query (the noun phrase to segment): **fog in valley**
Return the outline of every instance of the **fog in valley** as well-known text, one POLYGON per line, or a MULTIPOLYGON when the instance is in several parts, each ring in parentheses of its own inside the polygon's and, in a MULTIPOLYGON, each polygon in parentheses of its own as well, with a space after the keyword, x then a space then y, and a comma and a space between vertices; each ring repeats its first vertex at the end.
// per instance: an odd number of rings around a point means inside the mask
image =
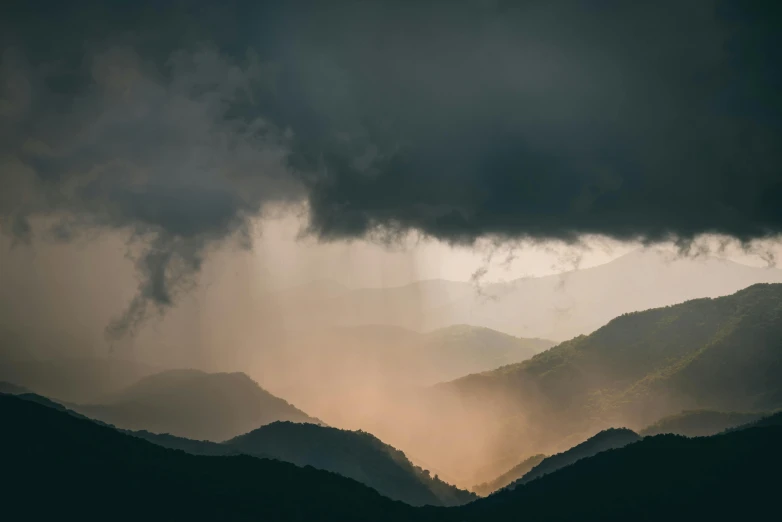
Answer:
MULTIPOLYGON (((189 288, 183 288, 170 308, 161 309, 123 338, 109 338, 105 330, 127 307, 139 287, 132 252, 124 237, 108 233, 75 244, 38 240, 27 246, 3 238, 0 307, 3 362, 0 381, 25 381, 24 363, 54 361, 52 372, 72 372, 99 359, 112 361, 113 378, 97 391, 94 382, 84 382, 85 390, 59 398, 55 379, 49 392, 56 398, 85 403, 99 402, 141 377, 166 369, 190 368, 213 372, 244 372, 260 386, 328 425, 371 433, 405 452, 413 462, 464 488, 493 478, 530 454, 557 452, 599 430, 602 426, 581 426, 564 439, 546 438, 556 420, 528 422, 514 397, 503 392, 466 392, 462 377, 520 362, 561 342, 595 330, 622 313, 675 304, 692 298, 725 296, 757 282, 782 282, 782 271, 768 263, 776 245, 758 245, 752 250, 722 245, 705 237, 699 256, 670 246, 652 248, 597 240, 580 244, 523 244, 502 250, 490 244, 470 250, 415 237, 390 243, 362 241, 320 244, 299 235, 294 217, 256 222, 251 249, 224 248, 213 251, 189 288)), ((613 422, 637 428, 632 419, 612 418, 613 422)), ((79 388, 77 378, 68 386, 79 388)))

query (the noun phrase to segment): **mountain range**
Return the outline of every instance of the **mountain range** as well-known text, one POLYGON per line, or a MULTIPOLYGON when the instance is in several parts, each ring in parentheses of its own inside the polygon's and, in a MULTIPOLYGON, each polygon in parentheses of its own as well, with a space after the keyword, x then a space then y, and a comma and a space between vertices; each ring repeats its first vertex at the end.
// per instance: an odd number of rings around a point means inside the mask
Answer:
POLYGON ((5 427, 0 433, 0 447, 7 481, 3 510, 30 519, 77 517, 82 520, 112 518, 120 520, 152 519, 315 520, 497 521, 517 520, 520 515, 533 520, 669 520, 766 518, 777 509, 774 497, 779 485, 776 475, 782 462, 782 426, 773 421, 764 426, 751 425, 729 433, 709 437, 689 438, 662 434, 587 457, 518 486, 460 507, 414 507, 387 499, 366 486, 333 473, 250 456, 199 456, 163 447, 51 407, 4 394, 0 396, 0 411, 5 427), (90 502, 78 501, 87 490, 90 502))
MULTIPOLYGON (((449 423, 458 418, 478 419, 484 437, 493 442, 496 452, 495 477, 526 457, 541 453, 550 454, 562 451, 593 433, 614 426, 625 426, 640 431, 663 417, 694 409, 745 412, 772 411, 782 407, 782 318, 782 284, 757 284, 726 297, 693 300, 677 305, 622 315, 588 336, 580 336, 556 346, 521 363, 462 378, 436 386, 429 397, 433 422, 449 423)), ((454 432, 454 442, 468 448, 477 431, 461 433, 454 432)), ((433 456, 437 454, 438 444, 431 445, 416 452, 433 456)), ((487 481, 486 477, 476 477, 473 483, 487 481)))
POLYGON ((133 361, 114 358, 80 357, 45 359, 40 360, 15 357, 0 357, 0 380, 26 388, 61 401, 79 403, 99 400, 107 395, 118 392, 143 378, 161 370, 156 367, 133 361))
POLYGON ((686 257, 649 249, 632 252, 603 265, 540 277, 527 277, 500 283, 488 283, 477 286, 473 283, 438 280, 421 281, 398 287, 352 289, 331 281, 319 281, 281 292, 276 296, 290 331, 336 325, 348 326, 374 324, 389 324, 419 331, 428 331, 456 324, 481 326, 519 337, 551 339, 561 341, 592 332, 620 314, 680 303, 695 298, 724 296, 756 283, 782 283, 782 269, 752 267, 715 257, 686 257))
POLYGON ((426 333, 422 333, 397 326, 379 325, 322 328, 291 334, 283 346, 265 348, 259 357, 264 362, 255 368, 253 376, 276 394, 285 397, 329 422, 341 422, 351 413, 344 408, 359 392, 368 397, 379 392, 385 395, 398 395, 410 389, 427 386, 525 360, 553 346, 554 342, 541 339, 523 339, 485 328, 465 325, 454 325, 426 333))
POLYGON ((691 410, 664 417, 639 432, 643 436, 662 434, 674 434, 692 437, 714 435, 735 427, 747 424, 769 416, 769 413, 742 412, 725 412, 709 410, 691 410))
POLYGON ((85 415, 127 430, 143 430, 200 440, 222 441, 275 421, 285 420, 297 422, 321 423, 318 419, 309 416, 284 400, 272 395, 243 373, 220 373, 212 374, 196 370, 169 370, 143 378, 125 389, 105 397, 99 404, 68 404, 70 408, 85 415))

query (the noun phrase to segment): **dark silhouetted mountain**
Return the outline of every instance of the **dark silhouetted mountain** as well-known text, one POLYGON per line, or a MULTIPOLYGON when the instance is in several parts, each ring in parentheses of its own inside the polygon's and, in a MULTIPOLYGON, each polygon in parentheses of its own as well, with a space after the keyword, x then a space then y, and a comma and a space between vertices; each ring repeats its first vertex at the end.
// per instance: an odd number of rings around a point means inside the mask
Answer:
POLYGON ((343 430, 311 424, 298 424, 287 422, 276 422, 225 442, 224 445, 248 454, 259 454, 300 465, 331 471, 366 484, 385 496, 414 505, 442 505, 446 506, 464 504, 476 498, 472 493, 461 490, 442 481, 436 476, 432 477, 429 472, 413 465, 403 453, 388 445, 367 432, 343 430))
POLYGON ((298 467, 289 463, 246 456, 212 457, 191 455, 183 451, 171 450, 57 410, 7 395, 0 395, 0 416, 4 420, 0 434, 0 451, 4 477, 11 478, 3 487, 3 513, 13 520, 41 520, 55 517, 84 520, 112 519, 125 520, 270 520, 280 521, 345 520, 355 521, 378 520, 410 520, 414 508, 385 498, 362 484, 326 471, 298 467))
POLYGON ((778 518, 778 472, 782 463, 782 426, 754 427, 715 436, 692 438, 670 435, 651 436, 622 448, 604 451, 524 484, 459 507, 414 508, 386 498, 356 481, 322 470, 248 456, 198 456, 162 447, 112 429, 15 396, 0 395, 0 416, 5 424, 0 433, 0 457, 5 477, 3 511, 14 519, 38 520, 56 518, 102 521, 108 516, 116 520, 202 520, 347 521, 508 522, 519 519, 573 522, 586 520, 619 521, 765 520, 778 518))
POLYGON ((134 362, 109 358, 64 358, 48 360, 0 360, 0 379, 25 388, 33 392, 58 400, 78 403, 95 401, 108 394, 114 393, 159 370, 150 366, 134 362))
POLYGON ((725 430, 726 432, 739 431, 741 430, 759 427, 782 426, 782 411, 780 411, 746 424, 725 430))
POLYGON ((221 441, 249 431, 259 426, 280 420, 319 423, 317 419, 312 418, 285 401, 269 393, 243 373, 206 373, 195 370, 171 370, 147 377, 124 390, 111 396, 100 404, 82 405, 73 405, 73 409, 86 415, 128 430, 143 430, 199 440, 221 441))
MULTIPOLYGON (((202 440, 195 440, 182 437, 178 437, 168 434, 157 434, 142 430, 138 431, 126 430, 118 430, 124 433, 148 441, 165 448, 181 450, 194 455, 222 456, 238 455, 244 453, 231 447, 220 443, 202 440)), ((264 458, 272 458, 259 452, 252 456, 264 458)))
POLYGON ((618 449, 608 450, 512 489, 506 489, 484 499, 448 511, 449 520, 462 522, 528 520, 575 521, 591 520, 610 521, 683 521, 704 520, 717 521, 777 519, 780 511, 776 497, 780 486, 779 471, 782 461, 782 426, 749 429, 710 437, 689 438, 675 435, 661 435, 650 437, 618 449))
POLYGON ((544 475, 552 473, 585 458, 591 457, 607 450, 620 448, 640 440, 641 436, 628 429, 621 428, 617 429, 608 429, 599 433, 580 444, 564 452, 546 458, 517 480, 511 483, 508 487, 513 488, 531 481, 544 475))
POLYGON ((530 457, 524 460, 505 473, 490 482, 485 482, 478 485, 473 488, 474 492, 482 496, 486 496, 511 484, 525 475, 536 466, 542 462, 547 456, 543 454, 538 454, 530 457))
POLYGON ((524 440, 526 452, 553 453, 573 444, 573 438, 621 424, 639 430, 662 417, 690 409, 705 409, 721 411, 774 411, 782 405, 782 284, 758 284, 726 297, 694 300, 678 305, 622 315, 589 336, 580 336, 548 350, 524 362, 481 374, 472 375, 434 388, 444 395, 455 393, 458 398, 458 410, 453 415, 482 415, 486 428, 496 430, 499 451, 512 452, 518 441, 524 440))
POLYGON ((747 424, 764 417, 768 413, 752 413, 722 412, 706 410, 697 410, 693 411, 685 411, 675 415, 667 416, 641 431, 639 435, 646 436, 669 433, 691 437, 712 435, 720 433, 728 429, 747 424))

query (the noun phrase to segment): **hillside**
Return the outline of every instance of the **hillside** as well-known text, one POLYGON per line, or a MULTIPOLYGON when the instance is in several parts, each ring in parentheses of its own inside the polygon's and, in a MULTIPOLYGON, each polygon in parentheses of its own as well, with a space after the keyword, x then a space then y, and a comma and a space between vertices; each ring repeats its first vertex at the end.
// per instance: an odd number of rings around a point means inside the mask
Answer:
POLYGON ((573 521, 582 520, 623 521, 763 520, 779 510, 775 499, 779 487, 778 472, 782 463, 782 426, 771 426, 762 428, 750 428, 732 433, 703 438, 689 438, 672 435, 658 435, 618 449, 609 450, 512 489, 508 489, 449 512, 450 520, 463 522, 508 521, 523 517, 530 520, 573 521))
POLYGON ((669 433, 691 437, 712 435, 720 433, 728 429, 740 426, 768 416, 763 413, 750 413, 724 412, 705 410, 697 410, 695 411, 685 411, 678 414, 665 417, 644 429, 640 431, 640 435, 647 436, 669 433))
POLYGON ((259 454, 296 464, 334 472, 366 484, 385 496, 413 505, 454 505, 463 504, 476 498, 473 494, 448 485, 427 471, 413 465, 402 452, 388 445, 366 432, 356 432, 308 424, 298 424, 287 422, 276 422, 225 442, 224 445, 247 454, 259 454))
POLYGON ((87 416, 130 430, 143 430, 200 440, 221 441, 249 431, 262 425, 281 420, 288 420, 296 422, 319 422, 285 401, 269 393, 243 373, 220 373, 212 374, 194 370, 172 370, 146 377, 135 384, 109 397, 100 404, 72 405, 73 409, 87 416))
POLYGON ((496 452, 510 459, 519 453, 516 441, 525 440, 524 453, 555 453, 573 445, 575 438, 616 425, 622 425, 639 430, 665 416, 691 409, 748 412, 775 410, 782 406, 782 318, 782 284, 758 284, 731 295, 714 299, 698 299, 677 305, 620 316, 589 336, 580 336, 548 350, 524 362, 489 372, 468 376, 434 388, 436 399, 431 410, 443 423, 455 418, 480 418, 482 427, 496 443, 496 452))
POLYGON ((473 491, 479 495, 486 496, 507 486, 519 479, 525 475, 544 460, 547 456, 542 454, 538 454, 530 457, 524 460, 492 481, 482 483, 472 488, 473 491))
POLYGON ((253 368, 253 376, 273 393, 289 400, 311 414, 331 424, 376 432, 378 419, 370 417, 390 408, 386 403, 413 389, 522 361, 552 346, 554 342, 538 339, 523 339, 480 327, 458 325, 426 333, 422 333, 392 325, 368 325, 317 329, 290 335, 283 346, 269 347, 260 355, 262 362, 253 368))
POLYGON ((623 447, 629 444, 639 441, 642 437, 630 430, 621 428, 604 430, 596 435, 566 451, 546 458, 520 478, 511 483, 508 487, 514 488, 573 464, 582 459, 594 456, 604 451, 623 447))
POLYGON ((349 479, 311 468, 300 468, 288 463, 245 456, 223 457, 197 456, 160 447, 143 440, 45 406, 6 395, 0 395, 0 411, 4 424, 0 439, 4 476, 14 478, 5 485, 3 512, 22 514, 29 520, 56 518, 138 520, 267 520, 290 521, 328 520, 405 520, 412 508, 384 498, 369 488, 349 479))
POLYGON ((59 518, 136 520, 207 519, 295 521, 346 521, 509 522, 517 519, 570 521, 723 520, 764 519, 777 510, 778 471, 782 461, 782 426, 752 427, 703 439, 669 435, 649 437, 619 449, 608 450, 517 487, 457 508, 413 508, 390 500, 352 480, 325 471, 246 456, 198 456, 161 447, 52 408, 7 395, 0 395, 0 414, 5 424, 0 433, 0 452, 6 477, 13 477, 5 487, 4 513, 23 513, 28 520, 59 518))
POLYGON ((153 367, 135 362, 108 358, 60 358, 45 360, 28 360, 18 359, 0 360, 0 379, 48 397, 67 402, 93 402, 109 394, 115 393, 143 378, 159 370, 153 367))

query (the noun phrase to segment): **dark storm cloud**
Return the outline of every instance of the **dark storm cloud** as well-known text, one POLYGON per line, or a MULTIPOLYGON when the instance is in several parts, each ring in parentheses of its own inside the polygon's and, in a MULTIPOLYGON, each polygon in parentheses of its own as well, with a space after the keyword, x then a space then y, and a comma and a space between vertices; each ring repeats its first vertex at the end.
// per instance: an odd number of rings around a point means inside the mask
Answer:
POLYGON ((702 233, 720 233, 746 241, 782 233, 781 7, 775 2, 703 1, 388 1, 352 2, 13 2, 4 21, 0 147, 4 193, 0 198, 3 228, 22 237, 30 234, 27 216, 63 210, 76 219, 71 231, 87 225, 132 229, 149 246, 139 262, 141 303, 166 305, 211 243, 235 236, 268 202, 308 199, 312 232, 325 239, 417 230, 448 241, 469 242, 478 237, 573 240, 583 234, 600 234, 619 239, 688 240, 702 233))

